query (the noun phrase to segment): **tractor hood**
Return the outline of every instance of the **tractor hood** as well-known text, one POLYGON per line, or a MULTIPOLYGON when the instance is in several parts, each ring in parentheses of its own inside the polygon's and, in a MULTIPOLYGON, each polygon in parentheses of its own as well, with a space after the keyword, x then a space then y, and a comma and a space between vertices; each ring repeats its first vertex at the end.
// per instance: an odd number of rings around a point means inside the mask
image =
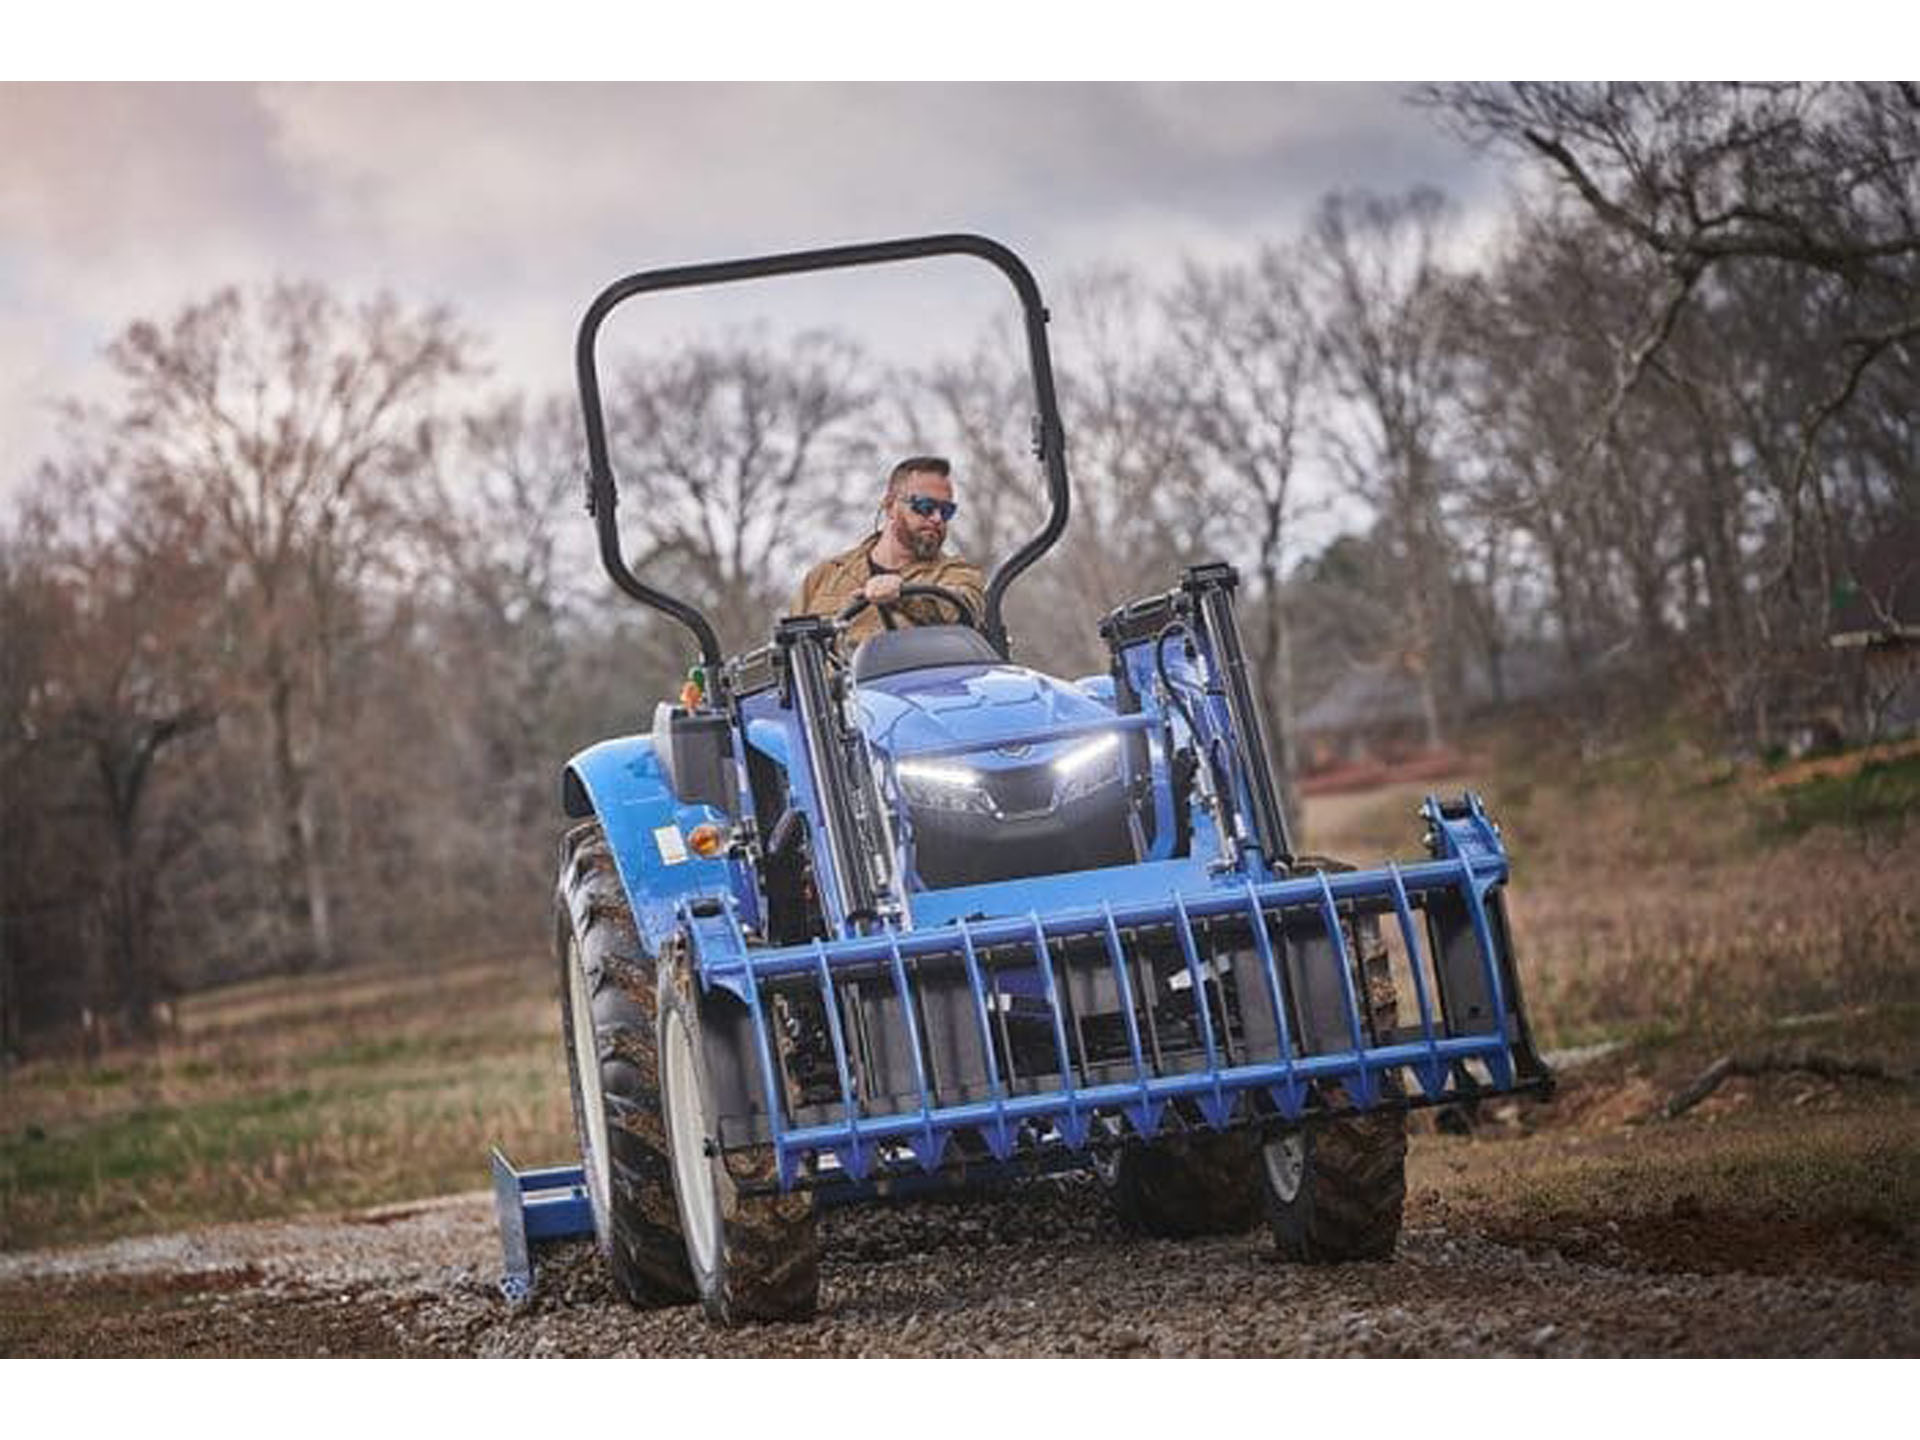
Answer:
MULTIPOLYGON (((1027 735, 1049 727, 1086 724, 1112 715, 1114 711, 1076 686, 1014 665, 946 665, 907 672, 862 684, 856 692, 862 728, 872 745, 895 756, 954 745, 1027 735)), ((1024 748, 1014 755, 983 754, 982 761, 991 768, 996 761, 1020 763, 1044 757, 1024 748)))

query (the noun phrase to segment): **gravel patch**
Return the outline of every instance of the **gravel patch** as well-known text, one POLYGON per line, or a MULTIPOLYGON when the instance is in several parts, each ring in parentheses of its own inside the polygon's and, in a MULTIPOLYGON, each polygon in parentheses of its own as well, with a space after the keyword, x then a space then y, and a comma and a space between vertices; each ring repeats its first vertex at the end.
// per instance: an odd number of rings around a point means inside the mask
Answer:
MULTIPOLYGON (((1412 1215, 1395 1261, 1319 1268, 1277 1264, 1264 1233, 1182 1242, 1147 1239, 1122 1231, 1088 1177, 1032 1182, 994 1195, 829 1212, 820 1314, 813 1322, 716 1331, 693 1306, 640 1312, 619 1301, 589 1243, 548 1248, 531 1301, 511 1309, 495 1288, 500 1266, 488 1196, 476 1194, 336 1219, 230 1226, 80 1249, 0 1256, 0 1297, 92 1295, 108 1305, 119 1288, 154 1303, 144 1285, 168 1276, 164 1324, 120 1336, 118 1353, 267 1353, 522 1356, 1308 1356, 1913 1355, 1920 1323, 1911 1286, 1826 1276, 1668 1273, 1641 1268, 1628 1248, 1583 1245, 1579 1255, 1498 1243, 1463 1226, 1454 1213, 1412 1215)), ((7 1331, 5 1353, 75 1353, 54 1329, 39 1344, 7 1331)))

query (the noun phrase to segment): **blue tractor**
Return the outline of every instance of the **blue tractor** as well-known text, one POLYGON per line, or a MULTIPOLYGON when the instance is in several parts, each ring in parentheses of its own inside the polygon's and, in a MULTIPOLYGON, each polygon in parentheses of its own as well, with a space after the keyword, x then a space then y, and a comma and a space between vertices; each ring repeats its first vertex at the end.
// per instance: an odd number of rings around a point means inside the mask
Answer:
POLYGON ((1081 1167, 1095 1170, 1125 1219, 1156 1234, 1188 1235, 1247 1228, 1265 1214, 1281 1255, 1308 1263, 1390 1255, 1401 1227, 1408 1109, 1547 1083, 1525 1020, 1502 896, 1509 865, 1496 829, 1473 796, 1425 804, 1425 857, 1366 870, 1296 853, 1277 793, 1236 617, 1234 569, 1203 564, 1099 621, 1111 665, 1096 677, 1058 680, 1015 662, 1001 612, 1008 587, 1052 546, 1069 519, 1069 483, 1040 292, 1016 254, 978 235, 945 235, 643 272, 608 286, 584 316, 576 353, 601 558, 620 589, 682 623, 697 641, 705 688, 657 707, 650 732, 605 740, 567 762, 556 928, 572 1093, 582 1154, 580 1167, 522 1174, 495 1157, 510 1269, 525 1286, 529 1241, 590 1227, 622 1293, 641 1306, 699 1301, 719 1324, 806 1317, 818 1304, 822 1205, 1081 1167), (992 575, 977 616, 963 597, 924 586, 954 623, 885 629, 847 655, 839 637, 852 616, 782 618, 764 646, 727 658, 699 610, 642 582, 623 559, 596 361, 597 333, 616 305, 645 292, 939 256, 975 256, 1010 280, 1023 308, 1050 519, 992 575))

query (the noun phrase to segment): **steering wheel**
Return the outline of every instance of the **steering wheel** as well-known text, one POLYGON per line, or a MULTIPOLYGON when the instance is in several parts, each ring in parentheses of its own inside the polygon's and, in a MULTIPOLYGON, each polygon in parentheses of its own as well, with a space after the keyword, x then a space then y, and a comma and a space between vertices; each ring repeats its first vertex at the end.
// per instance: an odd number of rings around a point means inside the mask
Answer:
MULTIPOLYGON (((914 583, 902 585, 898 597, 903 600, 921 596, 945 602, 953 608, 960 618, 960 623, 977 631, 979 627, 978 619, 969 601, 959 593, 938 585, 914 583)), ((862 594, 843 608, 836 618, 843 625, 853 619, 874 603, 862 594)), ((890 631, 898 628, 893 613, 893 603, 880 604, 880 615, 884 627, 890 631)))

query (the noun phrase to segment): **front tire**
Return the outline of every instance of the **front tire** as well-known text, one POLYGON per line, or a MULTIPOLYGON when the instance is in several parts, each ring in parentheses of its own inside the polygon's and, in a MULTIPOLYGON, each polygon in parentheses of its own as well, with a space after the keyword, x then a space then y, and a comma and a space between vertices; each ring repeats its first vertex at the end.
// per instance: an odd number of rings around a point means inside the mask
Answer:
POLYGON ((1277 1255, 1284 1261, 1314 1264, 1391 1258, 1398 1243, 1405 1201, 1406 1123, 1403 1111, 1383 1111, 1331 1120, 1269 1139, 1262 1154, 1268 1217, 1277 1255))
POLYGON ((779 1192, 774 1151, 770 1144, 728 1154, 719 1149, 704 1051, 702 1022, 691 956, 683 939, 677 938, 663 951, 656 985, 660 1000, 658 1041, 666 1132, 689 1270, 708 1317, 719 1325, 805 1319, 817 1309, 821 1250, 813 1195, 806 1191, 779 1192))
POLYGON ((675 1203, 659 1100, 654 967, 642 952, 628 902, 599 822, 578 825, 564 840, 557 898, 556 950, 560 969, 563 1026, 573 1107, 598 1243, 619 1292, 634 1305, 648 1307, 686 1303, 696 1297, 675 1203))
MULTIPOLYGON (((1278 1257, 1284 1261, 1314 1264, 1390 1258, 1396 1249, 1405 1209, 1406 1111, 1396 1108, 1344 1114, 1275 1135, 1263 1145, 1260 1165, 1267 1217, 1278 1257)), ((1377 921, 1369 917, 1352 926, 1348 937, 1356 952, 1356 987, 1366 1008, 1366 1019, 1373 1043, 1380 1043, 1397 1025, 1397 1002, 1389 955, 1377 921)), ((1337 872, 1354 868, 1340 861, 1302 856, 1296 868, 1337 872)))

